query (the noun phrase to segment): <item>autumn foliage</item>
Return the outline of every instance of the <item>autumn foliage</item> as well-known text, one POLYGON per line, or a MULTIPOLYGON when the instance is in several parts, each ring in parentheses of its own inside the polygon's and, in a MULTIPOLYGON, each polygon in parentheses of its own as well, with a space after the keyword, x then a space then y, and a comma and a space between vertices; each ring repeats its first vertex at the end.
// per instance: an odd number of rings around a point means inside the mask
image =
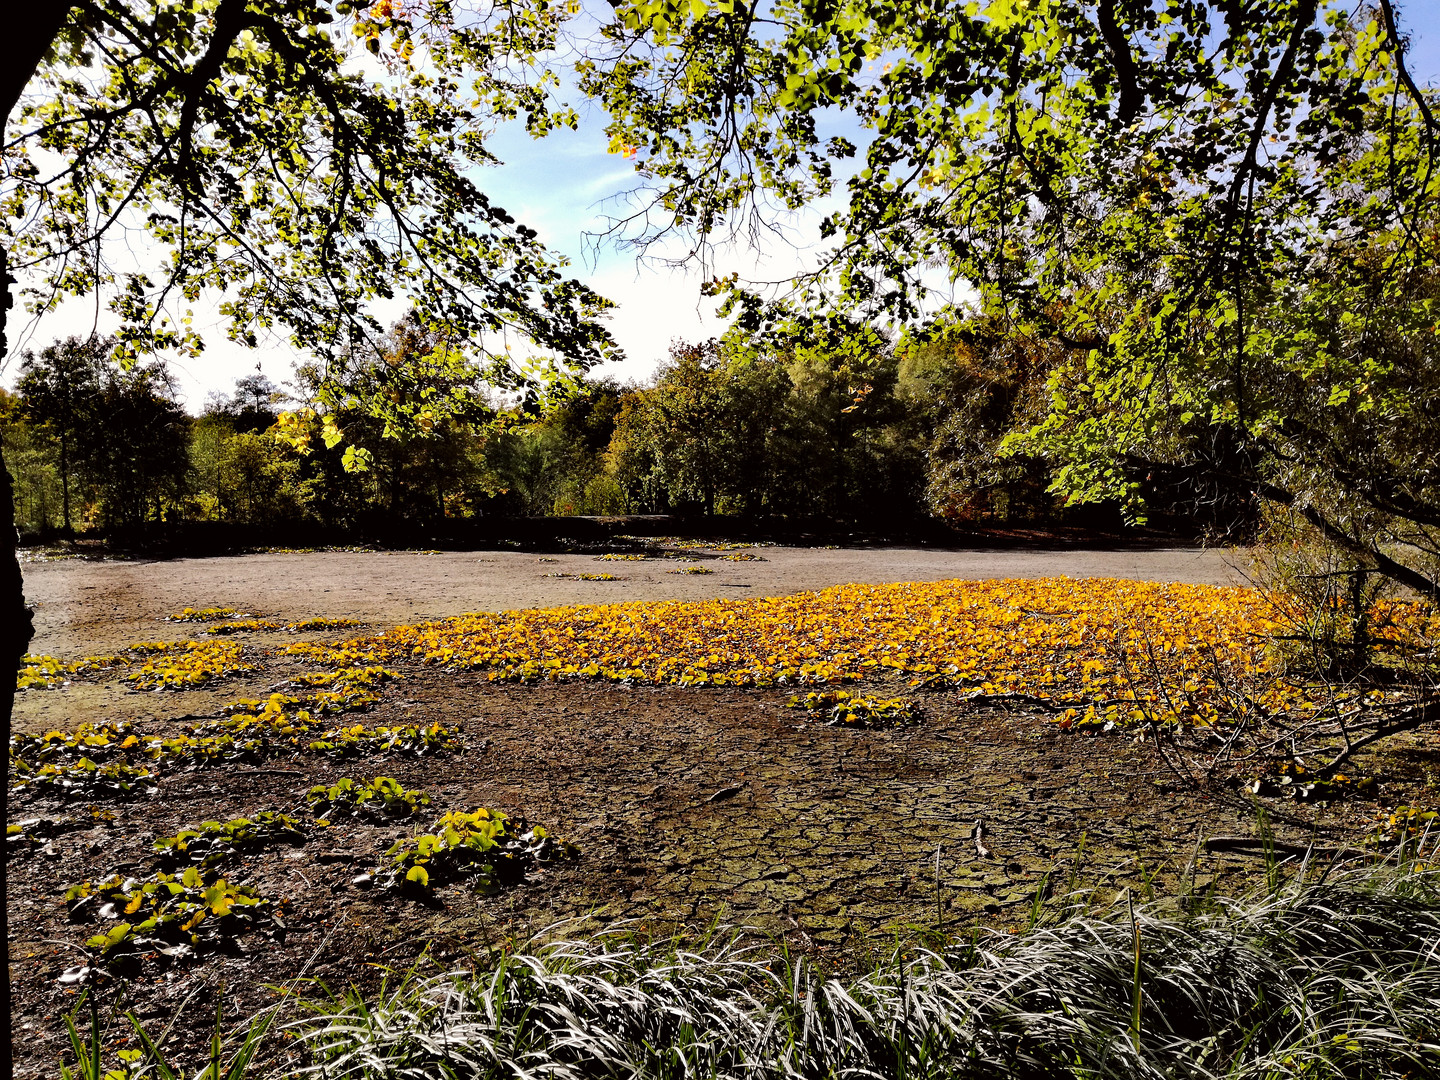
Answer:
MULTIPOLYGON (((1049 713, 1064 727, 1148 722, 1205 726, 1262 714, 1302 715, 1335 704, 1321 699, 1303 679, 1288 677, 1275 662, 1271 641, 1288 614, 1281 598, 1251 589, 1097 579, 1051 579, 837 586, 820 592, 751 600, 675 601, 589 605, 459 616, 334 645, 298 645, 290 648, 324 663, 418 660, 455 669, 484 670, 495 680, 590 678, 658 684, 756 686, 838 683, 891 675, 922 687, 962 690, 981 703, 1009 701, 1049 713)), ((1434 616, 1414 605, 1388 604, 1384 613, 1386 641, 1398 650, 1433 637, 1434 616)))

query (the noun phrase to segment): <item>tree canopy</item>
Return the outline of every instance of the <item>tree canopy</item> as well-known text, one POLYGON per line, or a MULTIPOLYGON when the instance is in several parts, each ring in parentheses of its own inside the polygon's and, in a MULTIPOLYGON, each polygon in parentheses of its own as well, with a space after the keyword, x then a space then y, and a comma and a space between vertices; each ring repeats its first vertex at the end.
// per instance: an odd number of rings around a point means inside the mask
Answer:
POLYGON ((1432 381, 1435 316, 1428 288, 1436 253, 1435 95, 1418 87, 1405 66, 1405 39, 1390 0, 1354 6, 1323 0, 1261 0, 1246 4, 1192 0, 1011 0, 953 3, 632 0, 623 4, 585 70, 586 87, 612 111, 611 138, 633 148, 650 191, 618 232, 643 247, 682 231, 746 325, 764 326, 770 297, 719 271, 714 243, 827 196, 840 202, 821 225, 827 244, 816 267, 780 299, 809 318, 836 309, 856 318, 899 320, 922 334, 936 314, 931 294, 935 272, 977 288, 985 315, 1068 348, 1075 359, 1052 373, 1050 415, 1008 444, 1061 462, 1055 486, 1073 500, 1124 499, 1139 517, 1142 477, 1199 426, 1211 429, 1217 467, 1235 489, 1297 508, 1323 532, 1385 574, 1434 593, 1440 494, 1419 462, 1440 452, 1426 402, 1432 381), (825 134, 838 112, 859 123, 860 139, 825 134), (1356 430, 1385 432, 1374 454, 1356 451, 1356 430))
POLYGON ((120 320, 119 345, 131 357, 165 348, 195 353, 205 344, 189 319, 189 306, 206 294, 220 300, 231 338, 251 344, 268 330, 283 330, 298 349, 330 362, 381 334, 373 304, 403 295, 425 323, 440 327, 472 365, 472 379, 523 384, 506 345, 558 356, 583 369, 611 348, 597 320, 605 301, 563 273, 565 262, 483 193, 474 170, 493 161, 485 137, 498 121, 520 117, 537 133, 573 117, 551 107, 541 57, 572 9, 544 1, 349 5, 310 0, 204 0, 198 3, 99 0, 52 6, 61 18, 51 37, 21 43, 34 53, 33 75, 14 88, 5 141, 0 238, 32 312, 44 311, 67 295, 105 293, 120 320), (148 254, 139 263, 125 254, 139 244, 148 254))

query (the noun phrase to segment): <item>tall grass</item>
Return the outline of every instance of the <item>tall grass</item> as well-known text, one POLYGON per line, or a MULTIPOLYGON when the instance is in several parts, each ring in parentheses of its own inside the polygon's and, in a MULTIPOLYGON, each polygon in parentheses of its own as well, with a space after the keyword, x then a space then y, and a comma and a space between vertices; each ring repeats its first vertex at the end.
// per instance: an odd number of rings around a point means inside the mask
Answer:
POLYGON ((592 1078, 810 1080, 877 1077, 1152 1078, 1159 1080, 1440 1077, 1440 880, 1433 872, 1391 868, 1346 871, 1319 882, 1297 882, 1242 901, 1219 900, 1188 916, 1156 903, 1084 915, 1015 935, 987 931, 957 950, 891 957, 860 978, 827 977, 809 962, 717 939, 694 951, 609 935, 587 942, 561 941, 501 960, 484 974, 411 979, 370 1001, 351 991, 301 1028, 312 1062, 300 1075, 407 1080, 438 1078, 592 1078))

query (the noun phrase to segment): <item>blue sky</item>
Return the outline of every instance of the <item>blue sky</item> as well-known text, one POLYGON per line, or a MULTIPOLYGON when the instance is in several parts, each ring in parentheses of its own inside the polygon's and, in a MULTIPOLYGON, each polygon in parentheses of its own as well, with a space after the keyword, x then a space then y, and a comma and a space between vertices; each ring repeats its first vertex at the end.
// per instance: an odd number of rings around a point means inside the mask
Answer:
POLYGON ((1409 67, 1412 75, 1422 84, 1440 82, 1440 3, 1435 0, 1411 0, 1400 5, 1400 17, 1402 24, 1411 33, 1411 46, 1409 58, 1409 67))
MULTIPOLYGON (((536 142, 518 125, 499 132, 489 146, 505 163, 483 173, 479 179, 492 200, 535 229, 549 246, 572 259, 571 272, 620 305, 611 320, 611 331, 627 354, 627 362, 610 370, 622 378, 645 378, 665 355, 672 339, 701 340, 724 329, 713 316, 713 303, 700 296, 698 275, 637 264, 631 252, 587 242, 587 235, 602 228, 607 214, 616 210, 615 197, 636 183, 632 163, 608 153, 603 114, 583 107, 579 131, 563 131, 536 142)), ((192 410, 200 409, 208 392, 229 390, 236 378, 255 369, 256 364, 277 383, 286 379, 297 356, 282 342, 253 351, 228 344, 219 330, 205 327, 204 311, 196 311, 210 346, 198 361, 171 361, 181 394, 192 410)), ((1412 35, 1410 70, 1420 83, 1440 83, 1440 0, 1409 0, 1401 9, 1402 22, 1412 35)), ((778 249, 763 258, 752 252, 734 252, 719 268, 751 277, 780 278, 797 265, 805 253, 778 249)), ((94 322, 94 302, 71 301, 60 314, 46 319, 29 341, 37 348, 66 333, 87 333, 94 322)), ((796 223, 800 231, 813 235, 818 213, 796 223)), ((11 363, 3 376, 11 382, 17 365, 11 363)))

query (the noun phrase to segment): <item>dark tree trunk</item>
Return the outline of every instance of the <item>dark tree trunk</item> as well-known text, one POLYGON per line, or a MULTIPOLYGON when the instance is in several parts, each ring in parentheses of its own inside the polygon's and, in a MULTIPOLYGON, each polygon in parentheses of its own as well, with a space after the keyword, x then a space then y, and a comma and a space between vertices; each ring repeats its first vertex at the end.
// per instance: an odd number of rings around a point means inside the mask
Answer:
POLYGON ((55 40, 74 5, 70 0, 36 0, 26 5, 24 15, 6 21, 5 63, 0 65, 0 117, 9 118, 21 95, 33 76, 42 58, 55 40))
MULTIPOLYGON (((14 494, 9 471, 0 446, 0 515, 3 519, 4 540, 0 552, 0 648, 4 657, 4 666, 0 668, 0 729, 8 753, 16 688, 16 676, 33 634, 32 615, 24 602, 23 581, 18 560, 18 535, 15 522, 14 494)), ((5 937, 5 976, 0 991, 0 1013, 4 1018, 0 1046, 5 1061, 13 1062, 11 982, 8 913, 8 865, 0 861, 0 933, 5 937)), ((8 251, 0 245, 0 337, 0 358, 8 352, 5 332, 8 310, 13 300, 10 288, 13 281, 8 272, 8 251)), ((9 785, 8 771, 2 789, 7 822, 9 785)))
POLYGON ((70 495, 70 481, 68 443, 68 435, 62 434, 60 441, 60 459, 62 490, 62 518, 64 534, 68 539, 74 535, 71 520, 70 495))

